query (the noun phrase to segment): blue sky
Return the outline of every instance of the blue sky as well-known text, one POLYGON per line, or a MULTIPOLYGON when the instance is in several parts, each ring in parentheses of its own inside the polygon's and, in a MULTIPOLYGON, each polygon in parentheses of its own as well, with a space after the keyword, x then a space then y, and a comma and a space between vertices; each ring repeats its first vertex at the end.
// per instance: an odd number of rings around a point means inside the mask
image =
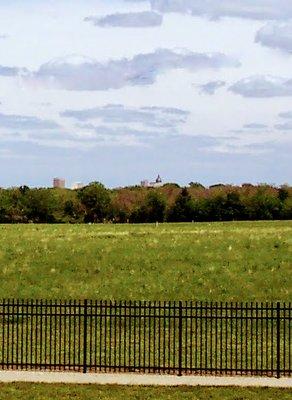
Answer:
POLYGON ((69 185, 76 181, 88 182, 98 180, 111 187, 138 183, 143 179, 153 179, 159 172, 164 180, 186 184, 191 181, 199 181, 207 185, 219 182, 236 184, 245 182, 292 183, 291 153, 292 141, 292 4, 286 0, 130 0, 50 0, 0 1, 0 165, 1 171, 0 186, 22 185, 49 186, 54 176, 64 177, 69 185))

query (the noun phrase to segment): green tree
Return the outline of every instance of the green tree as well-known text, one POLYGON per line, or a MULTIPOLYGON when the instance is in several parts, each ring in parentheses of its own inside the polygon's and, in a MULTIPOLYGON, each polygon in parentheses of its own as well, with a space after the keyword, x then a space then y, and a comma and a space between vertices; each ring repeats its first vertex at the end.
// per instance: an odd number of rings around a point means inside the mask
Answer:
POLYGON ((165 196, 160 193, 156 191, 152 191, 148 193, 144 202, 138 209, 134 210, 133 215, 132 213, 131 220, 134 222, 142 222, 149 223, 158 222, 162 222, 165 220, 166 210, 166 201, 165 196))
POLYGON ((189 222, 193 220, 194 219, 195 211, 195 205, 194 201, 188 191, 187 188, 183 188, 180 193, 177 197, 173 206, 169 211, 168 220, 172 222, 189 222))
POLYGON ((282 204, 279 198, 275 196, 268 192, 267 188, 259 187, 257 191, 248 201, 248 207, 247 205, 249 219, 256 220, 269 220, 276 219, 280 218, 282 208, 282 204))
POLYGON ((51 223, 58 222, 54 215, 59 206, 58 202, 56 198, 53 193, 53 190, 45 189, 31 189, 26 191, 24 197, 24 201, 25 213, 28 220, 38 223, 51 223))
POLYGON ((11 222, 10 214, 11 206, 11 200, 9 197, 9 193, 7 190, 1 189, 0 190, 0 223, 6 223, 11 222))
POLYGON ((11 188, 6 190, 1 188, 0 193, 0 222, 5 223, 17 223, 26 222, 27 218, 26 218, 24 206, 23 201, 23 196, 19 188, 11 188))
POLYGON ((281 218, 282 219, 291 220, 292 218, 292 197, 288 197, 283 203, 282 201, 281 218))
POLYGON ((93 182, 79 191, 81 202, 85 208, 85 213, 84 222, 103 222, 103 220, 107 218, 109 214, 111 201, 109 193, 107 189, 101 183, 97 182, 93 182))
POLYGON ((283 186, 279 189, 278 190, 278 198, 279 198, 281 202, 284 202, 287 198, 288 200, 289 194, 289 192, 287 188, 283 186))
POLYGON ((200 189, 205 189, 205 188, 201 183, 197 182, 190 182, 189 185, 191 188, 200 189))

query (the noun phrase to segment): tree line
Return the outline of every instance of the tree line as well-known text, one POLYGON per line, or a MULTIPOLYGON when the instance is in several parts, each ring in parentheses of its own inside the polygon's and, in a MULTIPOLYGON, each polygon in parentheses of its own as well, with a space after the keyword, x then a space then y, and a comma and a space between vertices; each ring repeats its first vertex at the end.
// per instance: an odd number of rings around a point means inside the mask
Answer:
POLYGON ((128 223, 178 222, 252 220, 292 219, 292 187, 287 185, 277 187, 265 184, 257 185, 246 184, 239 186, 223 185, 219 184, 206 188, 201 184, 191 182, 189 186, 181 188, 176 184, 167 184, 160 188, 143 188, 138 186, 113 189, 107 189, 102 183, 94 182, 79 190, 40 188, 30 188, 26 186, 6 189, 0 189, 0 223, 128 223))

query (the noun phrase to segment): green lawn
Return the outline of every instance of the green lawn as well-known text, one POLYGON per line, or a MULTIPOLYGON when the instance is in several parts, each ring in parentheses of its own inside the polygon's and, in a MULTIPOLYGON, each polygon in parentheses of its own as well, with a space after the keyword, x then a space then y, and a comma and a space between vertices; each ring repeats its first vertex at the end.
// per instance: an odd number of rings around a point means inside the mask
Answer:
POLYGON ((98 386, 90 385, 85 386, 65 385, 31 384, 0 384, 0 400, 62 400, 64 399, 69 400, 128 400, 132 399, 139 400, 234 400, 290 400, 292 395, 292 390, 271 389, 235 388, 167 388, 139 387, 98 386))
POLYGON ((291 301, 292 285, 292 221, 274 222, 197 223, 189 224, 131 225, 0 225, 0 298, 50 298, 164 300, 260 301, 291 301))

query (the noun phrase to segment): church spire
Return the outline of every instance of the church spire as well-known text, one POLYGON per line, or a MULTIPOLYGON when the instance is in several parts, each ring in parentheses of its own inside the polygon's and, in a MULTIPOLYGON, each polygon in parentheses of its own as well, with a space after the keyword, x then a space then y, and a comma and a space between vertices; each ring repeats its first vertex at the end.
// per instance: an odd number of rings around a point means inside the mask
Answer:
POLYGON ((162 180, 159 174, 156 180, 156 183, 162 183, 162 180))

